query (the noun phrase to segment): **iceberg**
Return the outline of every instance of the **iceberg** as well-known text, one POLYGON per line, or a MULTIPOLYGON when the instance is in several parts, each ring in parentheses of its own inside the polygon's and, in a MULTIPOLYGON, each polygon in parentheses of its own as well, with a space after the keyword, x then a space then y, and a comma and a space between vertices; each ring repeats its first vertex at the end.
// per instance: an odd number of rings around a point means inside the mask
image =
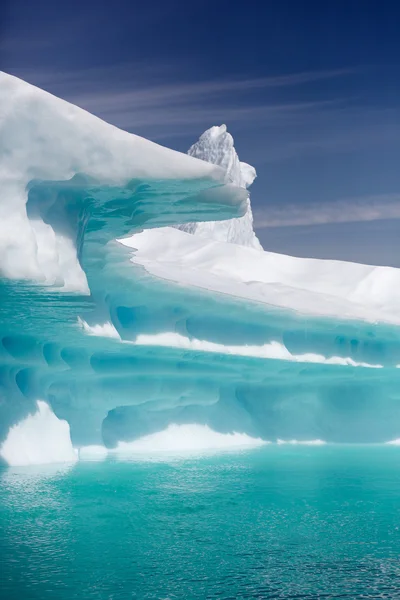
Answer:
MULTIPOLYGON (((188 220, 196 211, 228 217, 236 216, 230 206, 247 204, 247 193, 222 185, 225 175, 223 169, 168 149, 112 126, 78 108, 16 78, 2 73, 0 77, 1 135, 0 157, 1 161, 0 182, 1 187, 0 272, 8 278, 27 279, 60 285, 72 291, 89 292, 79 255, 84 233, 92 238, 90 244, 104 245, 109 240, 145 225, 158 226, 188 220)), ((240 207, 235 211, 240 214, 244 209, 240 207)))
POLYGON ((324 442, 383 442, 399 439, 400 269, 285 256, 263 251, 254 233, 248 187, 256 176, 253 168, 239 161, 232 139, 225 126, 209 128, 186 156, 121 130, 72 105, 5 73, 0 74, 0 400, 0 457, 9 465, 70 461, 124 452, 236 446, 268 442, 315 445, 324 442))
MULTIPOLYGON (((256 177, 256 171, 252 166, 240 161, 236 152, 232 136, 228 133, 226 125, 212 127, 203 133, 197 142, 191 146, 188 152, 189 155, 210 163, 221 166, 225 171, 225 180, 243 188, 248 188, 253 182, 256 177)), ((213 239, 218 241, 234 243, 262 250, 262 247, 253 229, 253 216, 249 197, 246 204, 246 212, 242 217, 230 219, 225 221, 210 221, 189 223, 177 226, 178 229, 194 234, 207 239, 213 239)))

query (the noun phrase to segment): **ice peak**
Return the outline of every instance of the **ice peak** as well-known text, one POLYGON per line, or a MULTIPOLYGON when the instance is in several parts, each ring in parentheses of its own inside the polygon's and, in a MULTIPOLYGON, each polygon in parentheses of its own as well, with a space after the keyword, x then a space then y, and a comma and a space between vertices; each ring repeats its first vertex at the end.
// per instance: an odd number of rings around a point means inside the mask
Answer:
MULTIPOLYGON (((214 126, 210 128, 210 129, 203 133, 201 137, 202 137, 208 133, 214 137, 217 137, 222 134, 227 133, 227 127, 224 123, 220 126, 214 126)), ((228 134, 231 138, 230 134, 228 134)))
POLYGON ((224 124, 220 126, 214 126, 205 131, 200 137, 198 141, 190 147, 188 154, 192 156, 222 167, 226 172, 226 181, 233 183, 240 187, 247 187, 253 181, 256 176, 255 169, 244 163, 246 172, 249 168, 253 170, 254 175, 250 182, 248 177, 244 177, 242 171, 242 165, 236 152, 232 135, 227 130, 227 126, 224 124))
MULTIPOLYGON (((227 125, 212 126, 202 134, 197 142, 190 147, 188 155, 222 167, 225 171, 225 181, 246 189, 252 184, 256 176, 256 169, 248 164, 240 161, 234 146, 233 136, 227 130, 227 125)), ((258 249, 263 249, 253 229, 253 219, 250 201, 248 198, 247 205, 247 211, 243 217, 218 222, 192 223, 179 226, 181 230, 204 237, 251 247, 258 249)))

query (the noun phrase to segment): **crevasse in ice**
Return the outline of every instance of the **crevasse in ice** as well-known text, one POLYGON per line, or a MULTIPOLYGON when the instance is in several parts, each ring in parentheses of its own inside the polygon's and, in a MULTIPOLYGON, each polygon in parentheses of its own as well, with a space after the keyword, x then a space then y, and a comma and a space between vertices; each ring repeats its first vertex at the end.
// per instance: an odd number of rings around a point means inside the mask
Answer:
POLYGON ((239 162, 225 128, 210 129, 188 157, 117 129, 82 110, 8 75, 0 74, 0 302, 0 455, 11 465, 76 459, 77 453, 104 455, 104 447, 134 451, 166 446, 178 437, 197 440, 193 447, 259 444, 266 441, 382 442, 400 437, 399 377, 400 351, 400 271, 392 268, 295 258, 261 251, 252 232, 247 186, 252 178, 239 162), (188 233, 175 226, 212 221, 211 237, 188 233), (230 225, 243 219, 244 229, 230 225))

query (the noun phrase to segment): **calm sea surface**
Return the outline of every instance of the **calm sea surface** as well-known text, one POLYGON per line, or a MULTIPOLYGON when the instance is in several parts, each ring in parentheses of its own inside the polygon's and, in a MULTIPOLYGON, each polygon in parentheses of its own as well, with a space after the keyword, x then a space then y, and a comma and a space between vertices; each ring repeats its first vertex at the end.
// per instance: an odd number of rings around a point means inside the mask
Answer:
POLYGON ((400 447, 346 446, 307 447, 269 446, 256 450, 188 458, 169 457, 162 461, 122 462, 109 460, 102 462, 81 462, 71 467, 16 468, 0 471, 0 597, 5 600, 62 600, 189 599, 350 598, 400 598, 400 447))

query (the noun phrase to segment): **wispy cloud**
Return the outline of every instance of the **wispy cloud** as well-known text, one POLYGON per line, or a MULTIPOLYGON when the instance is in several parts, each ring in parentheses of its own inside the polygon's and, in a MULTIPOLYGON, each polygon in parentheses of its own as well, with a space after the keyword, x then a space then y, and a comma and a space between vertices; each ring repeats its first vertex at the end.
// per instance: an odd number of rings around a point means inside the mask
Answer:
POLYGON ((181 137, 194 138, 211 125, 225 123, 235 132, 244 130, 255 149, 249 146, 247 160, 256 160, 257 164, 281 162, 299 156, 351 151, 374 144, 378 145, 398 136, 400 132, 399 110, 394 108, 390 114, 385 107, 368 107, 356 98, 344 97, 323 84, 329 80, 337 82, 333 89, 341 89, 342 79, 360 76, 360 69, 336 69, 285 74, 265 77, 233 77, 193 80, 193 74, 182 71, 181 67, 165 62, 156 64, 138 61, 107 66, 71 70, 35 68, 14 70, 14 74, 57 95, 122 128, 157 141, 173 145, 173 139, 181 137), (315 93, 315 85, 319 86, 319 93, 315 93))
POLYGON ((262 229, 278 227, 313 225, 381 220, 382 219, 400 218, 400 192, 387 194, 345 198, 333 202, 304 204, 298 205, 294 204, 281 206, 266 206, 254 212, 255 229, 262 229))
POLYGON ((320 81, 348 76, 354 71, 347 69, 340 69, 287 74, 270 77, 248 78, 223 78, 198 81, 183 80, 172 66, 160 65, 153 67, 138 63, 102 68, 94 68, 71 72, 40 70, 20 70, 13 72, 24 79, 74 103, 120 127, 148 134, 149 128, 159 129, 149 133, 155 138, 179 134, 183 128, 195 128, 221 122, 227 122, 231 125, 240 122, 252 123, 256 120, 265 122, 282 119, 301 112, 311 113, 329 106, 341 105, 342 99, 310 101, 306 100, 296 101, 292 99, 278 100, 273 90, 293 88, 320 81))
POLYGON ((34 79, 37 85, 65 84, 75 86, 83 83, 88 84, 89 90, 94 85, 101 87, 106 91, 110 82, 119 80, 119 86, 132 88, 131 92, 158 94, 162 91, 165 97, 180 95, 188 96, 201 94, 206 95, 212 93, 223 93, 235 91, 251 91, 258 88, 269 88, 295 86, 351 75, 361 70, 346 68, 315 71, 310 71, 273 76, 250 78, 221 78, 209 80, 184 82, 176 80, 177 73, 175 68, 175 80, 172 84, 164 81, 162 85, 156 86, 146 85, 146 79, 153 79, 155 74, 165 77, 172 73, 173 67, 161 62, 156 65, 147 63, 128 63, 102 67, 94 67, 78 70, 69 71, 46 69, 18 69, 14 71, 16 75, 29 80, 34 79), (143 89, 135 90, 136 85, 140 85, 143 89), (165 73, 166 67, 169 72, 165 73))

